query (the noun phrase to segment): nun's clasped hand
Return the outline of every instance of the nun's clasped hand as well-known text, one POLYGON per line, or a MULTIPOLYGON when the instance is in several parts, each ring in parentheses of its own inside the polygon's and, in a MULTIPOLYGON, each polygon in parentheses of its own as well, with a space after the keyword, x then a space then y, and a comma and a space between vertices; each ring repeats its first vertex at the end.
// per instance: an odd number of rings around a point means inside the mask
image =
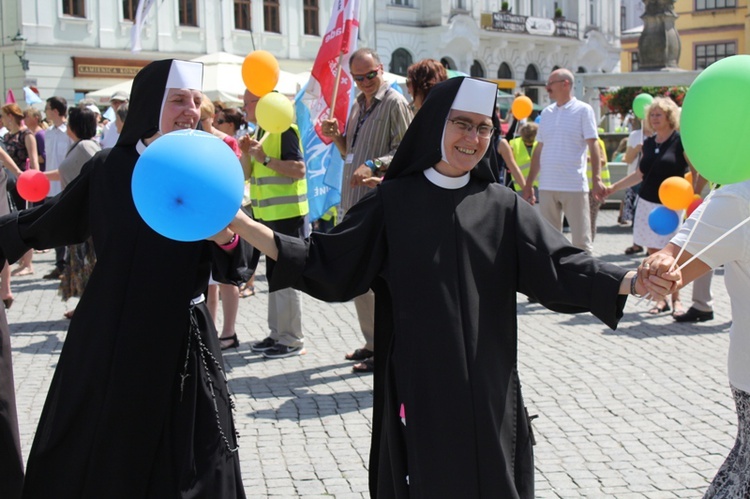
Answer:
POLYGON ((638 268, 638 280, 646 287, 653 300, 661 300, 672 293, 681 285, 682 277, 680 270, 674 267, 674 258, 668 256, 663 254, 656 253, 647 257, 638 268))

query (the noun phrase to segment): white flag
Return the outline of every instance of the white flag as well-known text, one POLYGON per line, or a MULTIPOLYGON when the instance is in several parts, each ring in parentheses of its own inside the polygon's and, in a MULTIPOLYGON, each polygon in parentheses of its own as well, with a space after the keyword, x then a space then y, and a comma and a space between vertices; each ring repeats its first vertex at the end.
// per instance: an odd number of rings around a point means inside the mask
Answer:
POLYGON ((141 34, 147 17, 150 10, 154 3, 154 0, 139 0, 134 23, 131 32, 131 52, 137 52, 141 51, 141 34))

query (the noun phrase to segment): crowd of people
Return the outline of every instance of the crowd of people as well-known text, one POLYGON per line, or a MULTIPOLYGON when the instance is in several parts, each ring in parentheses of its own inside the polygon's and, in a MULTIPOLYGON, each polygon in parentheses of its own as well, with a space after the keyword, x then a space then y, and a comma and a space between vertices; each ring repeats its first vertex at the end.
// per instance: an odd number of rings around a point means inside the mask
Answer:
MULTIPOLYGON (((346 123, 323 119, 320 127, 345 160, 339 223, 328 231, 310 232, 304 155, 297 126, 276 134, 254 125, 258 96, 245 92, 242 110, 209 100, 202 92, 202 64, 176 60, 154 61, 137 74, 131 95, 112 95, 115 121, 102 125, 100 110, 86 100, 70 109, 60 96, 46 99, 46 131, 41 113, 11 105, 2 106, 5 150, 1 149, 0 199, 14 191, 8 182, 27 169, 41 169, 53 184, 49 198, 34 207, 12 197, 0 209, 0 257, 30 275, 32 252, 56 249, 54 272, 44 278, 59 279, 62 298, 80 297, 57 365, 24 474, 19 448, 6 316, 0 309, 0 427, 0 466, 9 471, 0 486, 4 497, 244 497, 233 414, 221 352, 241 345, 235 328, 240 299, 250 288, 261 253, 266 255, 269 281, 268 335, 249 347, 269 360, 305 354, 300 291, 326 301, 354 301, 365 344, 345 354, 355 373, 375 373, 369 487, 373 497, 534 497, 533 436, 517 373, 516 292, 558 313, 591 313, 612 329, 618 325, 628 295, 653 297, 657 314, 673 308, 676 321, 711 320, 679 306, 679 288, 719 264, 745 271, 745 254, 729 243, 680 272, 674 266, 681 245, 693 253, 717 235, 709 230, 688 243, 684 230, 660 237, 648 228, 647 215, 658 203, 658 186, 666 177, 686 174, 690 166, 679 139, 679 109, 669 98, 657 98, 648 109, 641 138, 625 141, 621 158, 635 165, 629 176, 610 185, 606 156, 591 106, 574 98, 574 74, 564 68, 553 71, 545 85, 551 101, 535 122, 516 122, 510 137, 501 137, 495 84, 468 77, 449 78, 438 60, 417 61, 407 72, 408 99, 385 81, 379 55, 367 47, 350 54, 349 70, 359 92, 346 123), (247 184, 243 206, 228 227, 202 242, 176 242, 155 233, 138 215, 129 192, 130 177, 140 154, 159 136, 184 128, 200 129, 221 139, 239 157, 247 184), (608 195, 636 185, 633 250, 647 248, 647 258, 636 272, 592 257, 597 211, 608 195), (152 348, 163 355, 158 366, 148 360, 152 348), (563 219, 570 225, 572 244, 563 234, 563 219), (220 303, 223 316, 221 332, 217 328, 220 303)), ((730 357, 730 377, 743 435, 750 431, 750 385, 742 353, 750 352, 746 330, 732 327, 732 339, 741 356, 730 357)), ((741 464, 748 454, 746 436, 738 442, 713 484, 710 498, 750 485, 741 464)), ((8 263, 1 274, 0 296, 8 309, 13 304, 8 263)), ((743 189, 726 189, 719 202, 730 205, 750 197, 743 189)), ((693 171, 697 188, 705 181, 693 171)))

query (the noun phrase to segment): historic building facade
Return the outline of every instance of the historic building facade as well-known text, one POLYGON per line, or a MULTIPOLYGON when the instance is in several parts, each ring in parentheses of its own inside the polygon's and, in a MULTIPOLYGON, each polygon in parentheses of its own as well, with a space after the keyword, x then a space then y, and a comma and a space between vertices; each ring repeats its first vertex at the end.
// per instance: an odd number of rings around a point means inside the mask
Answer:
MULTIPOLYGON (((138 69, 152 60, 170 57, 191 59, 216 51, 242 56, 257 48, 274 52, 284 70, 296 73, 310 69, 321 42, 335 0, 154 0, 141 36, 142 52, 131 52, 131 34, 139 0, 38 0, 34 2, 2 2, 0 9, 0 88, 22 95, 22 86, 34 85, 43 97, 60 94, 74 103, 86 93, 132 78, 138 69)), ((360 46, 374 46, 380 54, 386 70, 403 75, 409 63, 428 57, 442 60, 449 68, 494 80, 505 90, 523 90, 537 101, 544 101, 543 83, 553 69, 563 66, 577 72, 613 72, 620 60, 620 4, 615 0, 512 0, 506 3, 495 0, 360 0, 360 46)))
MULTIPOLYGON (((680 38, 681 50, 678 65, 681 70, 701 70, 717 60, 733 55, 748 53, 747 41, 750 36, 750 12, 748 8, 748 0, 675 0, 674 11, 677 16, 675 23, 680 38)), ((639 69, 637 49, 637 45, 642 26, 638 26, 622 33, 622 47, 621 68, 623 72, 635 71, 639 69)))

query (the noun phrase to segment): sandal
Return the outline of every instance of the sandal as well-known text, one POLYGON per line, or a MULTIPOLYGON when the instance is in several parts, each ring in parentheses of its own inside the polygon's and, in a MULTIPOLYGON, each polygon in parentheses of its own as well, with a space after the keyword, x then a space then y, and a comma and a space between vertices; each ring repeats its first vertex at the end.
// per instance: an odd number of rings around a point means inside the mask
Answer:
POLYGON ((674 317, 682 315, 686 313, 684 309, 681 304, 681 300, 674 300, 672 306, 673 304, 673 310, 671 315, 674 317))
POLYGON ((630 255, 637 254, 643 251, 643 247, 634 244, 630 247, 629 247, 623 252, 627 255, 630 255))
POLYGON ((360 363, 356 364, 352 367, 352 371, 356 373, 369 373, 374 372, 374 358, 370 358, 360 363))
POLYGON ((354 352, 346 354, 345 357, 346 360, 357 361, 364 361, 374 356, 374 352, 369 350, 370 349, 363 348, 357 349, 354 352))
POLYGON ((649 314, 656 315, 657 315, 664 312, 668 312, 672 309, 670 309, 670 305, 666 302, 661 306, 658 305, 658 304, 651 309, 649 310, 649 314))
POLYGON ((239 346, 239 341, 236 333, 231 336, 227 337, 219 338, 221 350, 226 350, 231 348, 235 348, 239 346))
POLYGON ((249 297, 255 295, 255 290, 254 286, 252 286, 244 285, 244 286, 240 288, 240 297, 243 298, 249 297))

